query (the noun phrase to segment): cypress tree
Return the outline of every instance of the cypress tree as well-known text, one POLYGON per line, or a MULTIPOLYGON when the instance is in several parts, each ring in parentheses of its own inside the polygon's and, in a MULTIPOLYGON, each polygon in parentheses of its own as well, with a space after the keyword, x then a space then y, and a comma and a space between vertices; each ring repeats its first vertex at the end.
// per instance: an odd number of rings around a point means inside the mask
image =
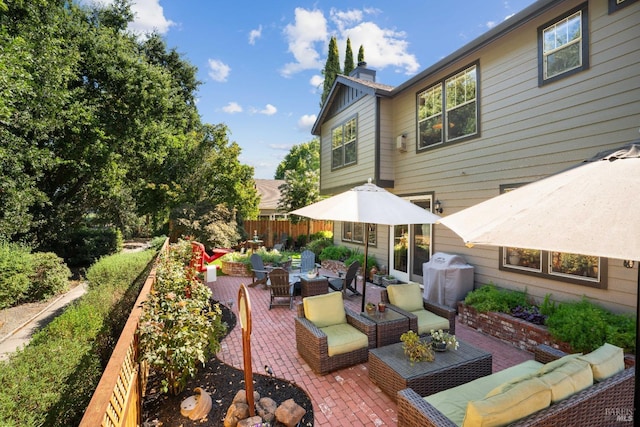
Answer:
POLYGON ((357 57, 358 64, 362 62, 364 62, 364 49, 363 45, 360 45, 358 55, 358 59, 357 57))
POLYGON ((353 57, 353 53, 352 51, 350 39, 348 37, 346 44, 346 51, 344 65, 344 69, 343 74, 348 76, 355 67, 353 57))
POLYGON ((333 35, 329 44, 328 55, 324 70, 323 71, 324 79, 323 92, 321 98, 321 106, 323 105, 327 98, 335 80, 340 71, 339 55, 336 38, 333 35))

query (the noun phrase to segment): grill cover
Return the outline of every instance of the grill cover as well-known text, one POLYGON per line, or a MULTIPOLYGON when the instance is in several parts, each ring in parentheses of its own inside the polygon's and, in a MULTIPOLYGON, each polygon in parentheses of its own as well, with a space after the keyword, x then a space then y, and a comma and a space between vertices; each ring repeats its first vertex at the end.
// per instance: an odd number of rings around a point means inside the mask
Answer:
POLYGON ((423 283, 424 287, 423 296, 427 300, 451 307, 456 308, 458 301, 463 300, 468 292, 473 290, 474 282, 474 267, 468 264, 461 255, 438 252, 433 255, 429 261, 423 264, 423 283))

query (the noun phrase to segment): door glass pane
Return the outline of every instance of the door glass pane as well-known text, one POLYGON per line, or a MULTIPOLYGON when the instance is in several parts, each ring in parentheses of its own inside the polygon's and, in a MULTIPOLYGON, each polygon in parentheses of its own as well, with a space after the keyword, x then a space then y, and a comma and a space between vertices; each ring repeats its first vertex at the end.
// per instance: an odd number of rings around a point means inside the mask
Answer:
POLYGON ((395 225, 394 228, 394 249, 393 253, 394 259, 394 269, 398 271, 408 272, 407 268, 408 240, 408 225, 395 225))
MULTIPOLYGON (((412 243, 413 247, 412 254, 412 273, 415 275, 422 276, 423 272, 423 263, 428 262, 430 258, 430 240, 431 228, 430 224, 417 224, 412 226, 413 235, 413 239, 412 243)), ((431 204, 430 200, 422 200, 420 201, 414 201, 415 204, 429 211, 431 210, 431 204)))

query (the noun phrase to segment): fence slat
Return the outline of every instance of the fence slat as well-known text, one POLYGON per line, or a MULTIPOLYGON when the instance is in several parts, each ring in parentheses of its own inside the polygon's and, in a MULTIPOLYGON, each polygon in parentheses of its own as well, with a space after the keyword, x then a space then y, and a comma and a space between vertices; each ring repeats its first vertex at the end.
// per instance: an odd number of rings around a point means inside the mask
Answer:
POLYGON ((300 235, 306 236, 309 227, 309 235, 321 231, 329 231, 333 232, 333 221, 311 220, 310 222, 304 221, 294 224, 289 220, 277 220, 259 219, 257 220, 244 220, 244 230, 248 239, 252 239, 255 233, 262 240, 267 248, 272 248, 275 243, 279 243, 284 233, 293 240, 294 244, 300 235))

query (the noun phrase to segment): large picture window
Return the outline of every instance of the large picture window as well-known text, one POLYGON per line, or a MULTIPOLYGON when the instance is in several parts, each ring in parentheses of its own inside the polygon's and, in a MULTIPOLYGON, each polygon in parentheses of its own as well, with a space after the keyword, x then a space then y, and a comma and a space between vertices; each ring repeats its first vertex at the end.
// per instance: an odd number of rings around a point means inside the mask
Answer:
POLYGON ((473 65, 420 92, 417 97, 418 123, 418 150, 434 146, 443 143, 478 134, 477 118, 478 114, 477 97, 477 65, 473 65))
POLYGON ((342 124, 336 127, 332 131, 332 168, 337 168, 356 163, 357 157, 357 151, 356 147, 357 139, 357 117, 353 117, 342 124))
MULTIPOLYGON (((606 260, 595 256, 558 252, 512 247, 502 247, 500 251, 500 269, 520 273, 543 276, 557 280, 600 288, 606 288, 606 276, 605 272, 607 264, 606 260)), ((521 185, 509 185, 501 187, 501 192, 508 192, 521 185)))
POLYGON ((538 28, 539 50, 539 81, 540 85, 588 68, 588 46, 587 3, 579 8, 573 10, 559 18, 538 28))

